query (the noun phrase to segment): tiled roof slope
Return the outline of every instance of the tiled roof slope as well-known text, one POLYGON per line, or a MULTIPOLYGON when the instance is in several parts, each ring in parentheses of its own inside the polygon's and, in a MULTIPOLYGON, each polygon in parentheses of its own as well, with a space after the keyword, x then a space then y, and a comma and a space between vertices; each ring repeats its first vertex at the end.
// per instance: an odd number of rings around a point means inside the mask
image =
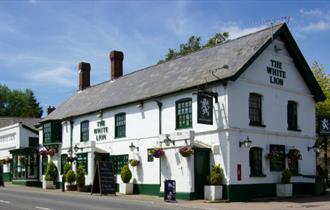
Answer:
POLYGON ((240 72, 262 47, 272 39, 272 32, 274 34, 282 28, 287 26, 284 24, 279 24, 265 29, 224 43, 211 48, 207 48, 161 64, 152 66, 126 75, 114 81, 108 81, 88 88, 77 93, 60 106, 43 120, 44 121, 55 119, 61 119, 80 115, 116 106, 139 101, 171 93, 205 84, 205 82, 212 82, 221 79, 227 79, 232 78, 240 72), (212 75, 210 71, 219 68, 216 72, 216 77, 212 75), (225 64, 229 68, 222 68, 225 64))
POLYGON ((0 117, 0 128, 1 128, 16 124, 17 123, 21 123, 30 128, 34 130, 37 130, 35 126, 36 125, 38 124, 41 119, 39 118, 31 118, 13 117, 0 117))

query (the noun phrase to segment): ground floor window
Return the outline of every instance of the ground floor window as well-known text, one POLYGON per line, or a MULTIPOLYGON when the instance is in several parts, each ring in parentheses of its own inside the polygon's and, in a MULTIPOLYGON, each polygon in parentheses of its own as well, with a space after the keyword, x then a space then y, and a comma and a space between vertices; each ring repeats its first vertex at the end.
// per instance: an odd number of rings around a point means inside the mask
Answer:
POLYGON ((67 159, 68 155, 66 154, 62 154, 61 157, 61 174, 63 174, 64 170, 64 166, 67 162, 67 159))
POLYGON ((259 176, 263 175, 262 170, 262 148, 256 147, 252 147, 249 152, 249 156, 250 170, 250 176, 259 176))
POLYGON ((43 157, 42 155, 42 175, 45 175, 46 170, 48 162, 48 158, 45 154, 43 157))
POLYGON ((37 179, 38 177, 38 168, 39 170, 38 163, 38 155, 35 153, 29 153, 25 154, 13 154, 13 179, 37 179))
POLYGON ((283 145, 270 145, 269 150, 268 159, 269 157, 270 165, 270 171, 283 171, 285 168, 285 146, 283 145))
POLYGON ((299 160, 303 159, 302 158, 299 150, 293 149, 289 151, 287 155, 288 161, 288 167, 292 174, 293 175, 298 175, 299 173, 299 160))
POLYGON ((128 164, 128 155, 116 155, 114 156, 110 156, 110 161, 112 161, 114 172, 114 174, 120 174, 121 169, 124 165, 128 164))
POLYGON ((88 174, 88 153, 79 153, 81 154, 77 154, 77 167, 82 166, 84 168, 85 174, 88 174))

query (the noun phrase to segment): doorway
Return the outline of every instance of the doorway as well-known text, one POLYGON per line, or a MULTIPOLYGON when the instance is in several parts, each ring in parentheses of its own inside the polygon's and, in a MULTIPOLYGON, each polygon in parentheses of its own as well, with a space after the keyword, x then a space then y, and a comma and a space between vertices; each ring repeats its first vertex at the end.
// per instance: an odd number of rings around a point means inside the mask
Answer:
POLYGON ((195 199, 203 199, 204 197, 204 187, 207 183, 207 178, 210 174, 210 149, 208 148, 194 148, 194 172, 195 182, 194 180, 195 187, 195 191, 194 195, 195 199))

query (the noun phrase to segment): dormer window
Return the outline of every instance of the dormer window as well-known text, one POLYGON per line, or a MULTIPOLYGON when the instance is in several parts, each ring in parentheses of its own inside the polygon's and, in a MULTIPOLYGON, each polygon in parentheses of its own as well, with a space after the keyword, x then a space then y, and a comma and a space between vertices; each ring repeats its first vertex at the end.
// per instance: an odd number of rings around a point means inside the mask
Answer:
POLYGON ((61 122, 59 121, 50 121, 52 122, 48 122, 44 124, 43 125, 43 143, 44 145, 56 143, 61 143, 62 141, 62 129, 61 122))

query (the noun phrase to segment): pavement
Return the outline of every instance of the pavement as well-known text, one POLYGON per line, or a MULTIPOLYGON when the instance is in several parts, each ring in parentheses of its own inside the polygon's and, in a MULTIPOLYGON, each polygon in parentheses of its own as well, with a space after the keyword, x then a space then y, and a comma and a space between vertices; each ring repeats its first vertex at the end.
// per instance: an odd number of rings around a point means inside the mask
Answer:
POLYGON ((193 201, 179 200, 174 203, 165 203, 161 197, 145 195, 127 195, 117 194, 117 196, 101 196, 97 194, 90 195, 90 193, 73 191, 69 191, 63 192, 59 189, 55 190, 47 190, 39 188, 14 185, 10 183, 6 183, 5 187, 9 190, 27 192, 41 192, 51 196, 51 194, 59 196, 65 195, 74 198, 82 198, 86 199, 99 197, 103 200, 115 200, 119 202, 125 203, 125 201, 130 202, 150 204, 155 206, 159 205, 159 209, 163 206, 170 209, 200 209, 215 210, 213 209, 222 210, 285 210, 296 210, 306 209, 310 210, 319 209, 325 209, 330 210, 330 191, 326 195, 316 196, 309 195, 299 196, 294 196, 294 197, 285 199, 281 198, 268 198, 255 200, 247 202, 229 202, 223 201, 216 203, 212 203, 201 200, 191 200, 193 201))

